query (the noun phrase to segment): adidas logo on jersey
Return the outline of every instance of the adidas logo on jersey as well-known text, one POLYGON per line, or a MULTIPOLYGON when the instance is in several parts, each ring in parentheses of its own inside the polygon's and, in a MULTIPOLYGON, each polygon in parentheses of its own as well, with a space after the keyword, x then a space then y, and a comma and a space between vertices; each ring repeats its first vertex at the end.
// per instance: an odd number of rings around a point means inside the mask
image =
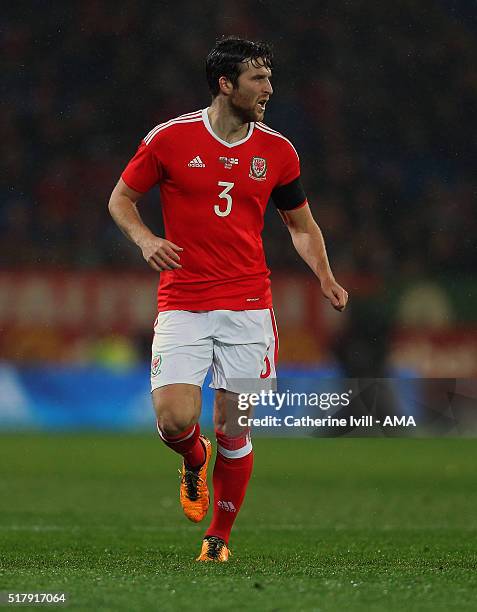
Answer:
POLYGON ((220 508, 229 512, 236 512, 236 509, 234 505, 231 501, 223 501, 221 500, 217 502, 217 504, 220 508))
POLYGON ((197 156, 191 160, 188 164, 188 167, 198 167, 202 168, 206 167, 202 160, 201 160, 200 156, 197 156))

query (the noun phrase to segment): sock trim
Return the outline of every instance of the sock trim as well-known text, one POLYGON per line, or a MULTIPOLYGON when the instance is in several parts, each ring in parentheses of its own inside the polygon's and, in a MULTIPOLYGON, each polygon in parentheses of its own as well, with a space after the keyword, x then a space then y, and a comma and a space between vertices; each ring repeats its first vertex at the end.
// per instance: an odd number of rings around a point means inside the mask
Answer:
POLYGON ((230 450, 223 447, 219 444, 217 444, 217 449, 220 454, 227 458, 236 459, 241 458, 247 455, 252 452, 253 447, 250 438, 247 442, 243 447, 239 449, 234 450, 230 450))
POLYGON ((158 423, 157 425, 157 430, 159 434, 163 441, 167 442, 169 444, 174 444, 182 442, 188 439, 194 435, 197 425, 192 426, 191 431, 186 435, 185 436, 178 439, 176 438, 169 439, 169 438, 165 436, 159 427, 158 423))

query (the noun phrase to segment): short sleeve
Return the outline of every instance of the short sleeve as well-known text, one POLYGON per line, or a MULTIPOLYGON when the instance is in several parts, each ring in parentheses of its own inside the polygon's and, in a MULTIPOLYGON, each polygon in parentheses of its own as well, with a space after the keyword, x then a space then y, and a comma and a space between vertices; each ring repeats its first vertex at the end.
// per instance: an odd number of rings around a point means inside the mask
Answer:
POLYGON ((274 188, 271 193, 272 200, 277 208, 283 211, 290 210, 294 210, 301 207, 307 203, 307 199, 300 180, 300 164, 298 155, 292 144, 286 138, 281 152, 281 173, 274 188))
POLYGON ((289 184, 300 176, 300 163, 297 151, 289 141, 284 139, 281 155, 281 172, 277 182, 277 187, 289 184))
POLYGON ((142 141, 139 146, 135 155, 129 162, 122 174, 121 177, 128 186, 136 191, 143 193, 148 191, 161 180, 162 174, 162 170, 160 162, 152 149, 142 141))

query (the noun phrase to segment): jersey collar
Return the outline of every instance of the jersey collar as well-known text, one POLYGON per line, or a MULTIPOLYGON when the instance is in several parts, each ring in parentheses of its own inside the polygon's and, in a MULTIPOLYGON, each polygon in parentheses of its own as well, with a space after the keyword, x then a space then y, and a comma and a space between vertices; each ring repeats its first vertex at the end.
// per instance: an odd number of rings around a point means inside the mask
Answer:
POLYGON ((245 137, 238 141, 233 143, 229 143, 218 136, 212 129, 208 115, 208 107, 203 109, 202 110, 202 118, 205 126, 209 133, 218 141, 226 147, 231 148, 240 145, 247 141, 251 136, 253 132, 254 128, 254 122, 250 122, 248 131, 245 137))

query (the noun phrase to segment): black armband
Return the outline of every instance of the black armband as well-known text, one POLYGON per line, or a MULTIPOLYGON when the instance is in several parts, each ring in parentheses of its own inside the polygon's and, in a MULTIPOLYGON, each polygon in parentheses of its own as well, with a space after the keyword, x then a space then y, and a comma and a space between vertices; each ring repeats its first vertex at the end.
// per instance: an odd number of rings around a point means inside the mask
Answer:
POLYGON ((296 179, 285 185, 274 188, 271 195, 275 205, 279 210, 292 210, 298 207, 305 202, 306 198, 299 176, 296 179))

